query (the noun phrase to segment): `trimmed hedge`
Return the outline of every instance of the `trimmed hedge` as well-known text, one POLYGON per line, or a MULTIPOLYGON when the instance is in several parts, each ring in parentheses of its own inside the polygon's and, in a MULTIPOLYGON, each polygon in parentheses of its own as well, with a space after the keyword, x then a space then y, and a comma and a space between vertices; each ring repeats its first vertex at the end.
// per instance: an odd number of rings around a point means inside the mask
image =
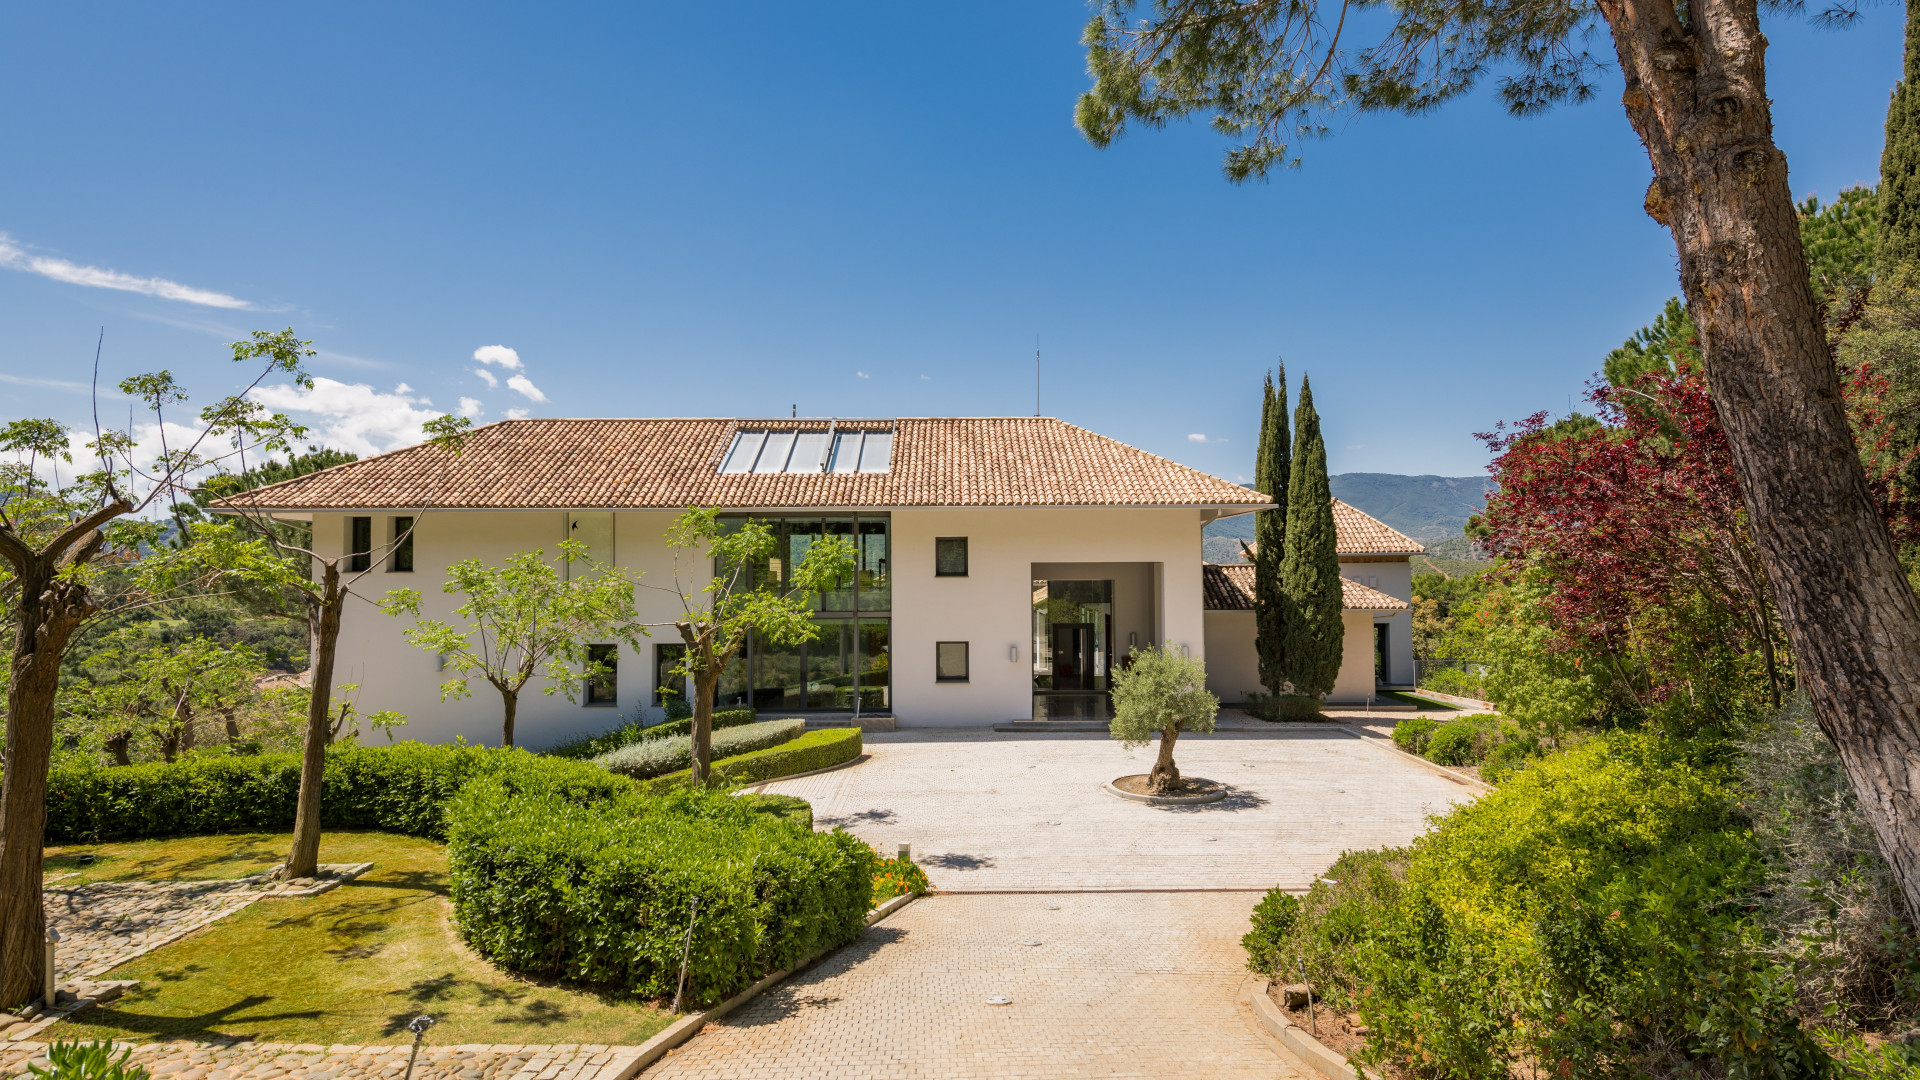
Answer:
POLYGON ((721 1001, 766 972, 786 968, 859 935, 869 908, 877 856, 848 832, 812 833, 771 818, 738 799, 710 792, 580 798, 542 776, 504 772, 476 779, 455 796, 447 811, 453 901, 462 933, 479 954, 500 965, 529 975, 618 988, 646 997, 665 997, 674 991, 692 899, 699 898, 688 965, 688 998, 696 1005, 721 1001))
MULTIPOLYGON (((172 764, 104 766, 88 755, 71 755, 56 763, 49 774, 47 838, 54 841, 87 842, 252 830, 285 830, 293 826, 299 785, 300 757, 292 753, 244 757, 195 755, 172 764)), ((408 742, 383 747, 345 746, 330 748, 323 780, 322 817, 327 828, 375 828, 435 839, 445 838, 444 808, 454 793, 476 776, 507 772, 536 776, 584 796, 609 796, 629 788, 628 781, 587 764, 477 746, 433 746, 408 742)))
MULTIPOLYGON (((636 779, 646 779, 690 767, 692 760, 692 743, 689 735, 660 740, 649 740, 616 750, 593 759, 593 765, 636 779)), ((711 743, 711 757, 716 760, 779 745, 800 736, 805 730, 805 721, 797 719, 770 721, 714 732, 711 743)))
MULTIPOLYGON (((713 766, 716 782, 736 785, 756 783, 843 763, 859 756, 863 748, 861 733, 857 728, 815 730, 782 745, 716 761, 713 766)), ((684 787, 690 777, 690 770, 682 770, 643 782, 643 790, 662 792, 684 787)))
MULTIPOLYGON (((558 744, 542 752, 548 756, 575 759, 590 759, 636 743, 691 734, 691 718, 675 718, 649 726, 638 720, 631 720, 619 727, 594 735, 577 737, 558 744)), ((753 707, 716 711, 713 716, 713 729, 717 730, 754 723, 757 715, 753 707)))

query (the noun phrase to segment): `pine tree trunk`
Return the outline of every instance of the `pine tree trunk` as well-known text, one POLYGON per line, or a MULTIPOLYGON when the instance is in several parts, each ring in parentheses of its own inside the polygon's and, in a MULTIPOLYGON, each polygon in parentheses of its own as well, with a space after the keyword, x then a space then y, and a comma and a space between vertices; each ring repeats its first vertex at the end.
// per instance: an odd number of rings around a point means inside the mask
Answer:
POLYGON ((83 584, 56 581, 58 565, 43 557, 12 565, 18 580, 18 618, 9 691, 5 743, 4 778, 0 780, 0 1008, 22 1005, 42 993, 45 939, 42 863, 47 788, 60 661, 73 632, 96 610, 83 584))
POLYGON ((342 609, 347 594, 341 586, 337 561, 323 562, 319 596, 313 626, 314 659, 311 668, 311 687, 308 722, 303 745, 303 756, 293 844, 283 870, 284 879, 309 878, 317 874, 320 842, 322 799, 326 749, 331 737, 330 697, 342 609))
POLYGON ((1695 0, 1683 25, 1668 0, 1602 0, 1626 80, 1625 110, 1648 151, 1656 176, 1645 197, 1647 212, 1672 231, 1678 248, 1683 288, 1701 332, 1714 401, 1729 442, 1742 494, 1796 660, 1822 729, 1834 743, 1902 890, 1909 915, 1920 922, 1920 611, 1872 498, 1842 406, 1839 383, 1808 277, 1784 156, 1773 143, 1764 75, 1765 42, 1753 0, 1695 0))
POLYGON ((1178 735, 1178 728, 1162 728, 1157 760, 1149 776, 1149 791, 1156 794, 1170 794, 1176 792, 1181 783, 1181 777, 1174 760, 1174 750, 1178 735))

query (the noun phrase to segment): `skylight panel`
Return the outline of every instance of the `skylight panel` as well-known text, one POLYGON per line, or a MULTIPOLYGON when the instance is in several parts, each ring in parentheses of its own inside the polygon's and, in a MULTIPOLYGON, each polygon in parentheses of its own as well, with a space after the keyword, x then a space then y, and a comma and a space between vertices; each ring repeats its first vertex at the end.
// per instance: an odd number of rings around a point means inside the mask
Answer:
POLYGON ((787 471, 787 460, 795 441, 795 431, 774 431, 767 433, 765 445, 753 470, 757 474, 779 473, 787 471))
POLYGON ((860 455, 859 473, 885 473, 889 471, 893 436, 892 432, 870 432, 866 435, 860 455))
POLYGON ((765 431, 745 431, 736 434, 732 445, 720 471, 724 473, 747 473, 752 471, 755 460, 758 455, 766 436, 765 431))
POLYGON ((833 452, 831 471, 836 474, 857 472, 863 432, 850 431, 837 433, 833 452))
POLYGON ((829 445, 827 432, 803 432, 798 435, 786 469, 787 473, 818 473, 822 471, 829 445))

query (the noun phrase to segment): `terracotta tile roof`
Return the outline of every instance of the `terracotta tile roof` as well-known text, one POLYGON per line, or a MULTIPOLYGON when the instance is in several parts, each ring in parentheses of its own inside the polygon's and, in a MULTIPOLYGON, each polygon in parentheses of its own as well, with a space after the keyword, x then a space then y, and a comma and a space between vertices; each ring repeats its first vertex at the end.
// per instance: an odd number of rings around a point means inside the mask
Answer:
POLYGON ((498 422, 473 430, 459 456, 428 444, 406 448, 261 488, 247 500, 256 507, 278 510, 393 509, 428 506, 472 509, 675 508, 694 505, 745 508, 932 506, 1031 506, 1155 505, 1251 507, 1267 503, 1266 496, 1054 418, 906 418, 878 421, 837 421, 838 429, 894 429, 891 468, 885 473, 721 474, 718 469, 737 429, 826 430, 827 420, 750 422, 727 419, 530 419, 498 422))
MULTIPOLYGON (((1204 606, 1206 610, 1252 610, 1254 606, 1254 567, 1250 564, 1204 564, 1203 569, 1204 606)), ((1409 610, 1409 604, 1357 582, 1342 577, 1343 610, 1379 612, 1409 610)))
POLYGON ((1415 554, 1424 552, 1424 546, 1393 529, 1378 520, 1335 498, 1332 503, 1336 532, 1336 547, 1339 554, 1415 554))

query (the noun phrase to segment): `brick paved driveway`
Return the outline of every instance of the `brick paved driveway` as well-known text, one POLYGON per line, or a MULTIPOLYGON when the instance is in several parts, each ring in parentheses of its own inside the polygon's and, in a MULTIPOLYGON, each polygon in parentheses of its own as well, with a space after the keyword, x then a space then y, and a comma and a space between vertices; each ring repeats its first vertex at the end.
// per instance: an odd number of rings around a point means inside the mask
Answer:
POLYGON ((1330 727, 1315 726, 1182 738, 1175 753, 1183 774, 1218 779, 1234 788, 1225 802, 1196 807, 1158 808, 1116 799, 1099 788, 1108 779, 1149 770, 1157 745, 1129 751, 1100 734, 1009 735, 949 729, 867 735, 868 761, 850 768, 768 785, 765 789, 809 798, 819 825, 842 825, 888 852, 905 841, 940 890, 1132 889, 1305 887, 1344 850, 1404 844, 1424 830, 1424 817, 1474 797, 1472 790, 1372 742, 1330 727))
POLYGON ((937 895, 916 901, 819 965, 764 994, 673 1053, 644 1075, 649 1080, 695 1077, 699 1080, 841 1078, 960 1080, 1003 1078, 1137 1077, 1158 1080, 1319 1080, 1280 1056, 1254 1028, 1237 995, 1246 977, 1240 945, 1253 897, 1244 893, 937 895), (1011 1005, 989 1005, 988 997, 1010 996, 1011 1005))

